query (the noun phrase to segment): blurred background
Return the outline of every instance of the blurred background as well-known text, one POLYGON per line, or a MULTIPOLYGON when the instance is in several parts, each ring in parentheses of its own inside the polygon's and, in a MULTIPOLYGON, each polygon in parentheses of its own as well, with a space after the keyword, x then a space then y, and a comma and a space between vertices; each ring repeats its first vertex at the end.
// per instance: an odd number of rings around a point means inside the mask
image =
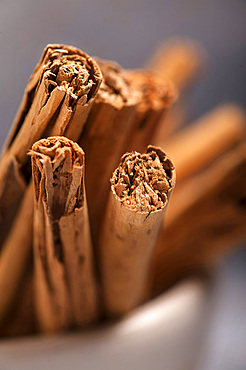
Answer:
MULTIPOLYGON (((126 68, 138 68, 143 66, 157 47, 173 36, 183 36, 197 40, 208 52, 208 67, 205 76, 191 92, 188 101, 190 122, 218 104, 230 100, 246 105, 246 29, 245 25, 246 15, 246 0, 206 0, 127 0, 123 1, 103 0, 69 0, 44 0, 40 1, 24 0, 0 0, 0 110, 1 114, 0 137, 1 148, 17 110, 29 77, 40 57, 46 43, 64 43, 76 46, 89 54, 115 60, 126 68)), ((211 295, 211 308, 208 332, 205 340, 203 353, 198 370, 242 370, 246 368, 246 322, 245 318, 246 306, 246 252, 244 247, 223 259, 215 271, 213 291, 211 295)))

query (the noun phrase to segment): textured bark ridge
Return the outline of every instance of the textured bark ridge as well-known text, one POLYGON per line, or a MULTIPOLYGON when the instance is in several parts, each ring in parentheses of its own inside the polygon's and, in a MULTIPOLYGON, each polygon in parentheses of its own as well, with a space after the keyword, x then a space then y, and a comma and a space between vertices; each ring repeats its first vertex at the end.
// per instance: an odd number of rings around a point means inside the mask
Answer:
POLYGON ((128 153, 123 156, 120 165, 113 175, 111 182, 112 186, 120 201, 127 207, 137 212, 151 212, 159 210, 165 206, 167 201, 167 193, 172 187, 171 180, 173 165, 169 158, 156 148, 149 146, 146 154, 134 153, 128 153))
POLYGON ((94 321, 97 315, 96 287, 92 262, 92 253, 84 183, 84 153, 78 145, 64 137, 50 137, 34 144, 31 150, 35 196, 34 225, 35 278, 36 286, 36 306, 40 327, 43 331, 55 331, 77 326, 81 327, 94 321))
POLYGON ((132 153, 126 153, 122 158, 120 164, 113 174, 111 181, 111 190, 105 219, 100 240, 101 268, 105 308, 108 315, 116 316, 124 314, 145 300, 146 294, 146 287, 148 287, 149 269, 154 247, 162 224, 165 211, 172 190, 175 184, 175 169, 173 163, 160 148, 149 146, 146 154, 132 153))

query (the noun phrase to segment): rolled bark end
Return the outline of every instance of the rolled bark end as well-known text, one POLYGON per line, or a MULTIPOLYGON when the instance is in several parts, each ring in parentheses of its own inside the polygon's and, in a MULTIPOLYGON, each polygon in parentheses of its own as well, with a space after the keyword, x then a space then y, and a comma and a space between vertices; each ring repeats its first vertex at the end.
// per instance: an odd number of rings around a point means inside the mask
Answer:
POLYGON ((173 174, 174 170, 174 166, 172 162, 161 149, 149 145, 146 155, 135 152, 131 153, 127 153, 122 157, 120 165, 113 174, 111 181, 112 191, 121 203, 126 207, 137 212, 150 213, 164 208, 167 202, 167 195, 174 184, 173 174))
POLYGON ((83 96, 85 100, 85 103, 94 97, 100 85, 101 79, 101 72, 95 61, 88 55, 75 47, 63 45, 53 45, 51 44, 46 47, 44 51, 44 62, 45 64, 43 68, 44 74, 46 81, 46 88, 52 90, 59 85, 69 91, 71 98, 71 103, 83 96))

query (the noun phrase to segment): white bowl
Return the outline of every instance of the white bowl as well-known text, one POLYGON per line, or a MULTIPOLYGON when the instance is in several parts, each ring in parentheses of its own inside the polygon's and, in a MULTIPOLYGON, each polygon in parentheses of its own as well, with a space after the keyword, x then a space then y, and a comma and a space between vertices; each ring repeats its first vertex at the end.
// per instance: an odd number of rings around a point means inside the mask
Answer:
POLYGON ((207 302, 208 284, 206 280, 198 279, 190 279, 179 284, 164 294, 137 309, 123 320, 97 329, 81 333, 53 336, 33 337, 3 341, 0 344, 0 369, 16 369, 20 370, 33 369, 37 370, 52 369, 66 370, 73 369, 93 370, 97 369, 104 370, 144 370, 148 369, 157 370, 189 370, 194 369, 201 347, 202 334, 205 323, 207 302))

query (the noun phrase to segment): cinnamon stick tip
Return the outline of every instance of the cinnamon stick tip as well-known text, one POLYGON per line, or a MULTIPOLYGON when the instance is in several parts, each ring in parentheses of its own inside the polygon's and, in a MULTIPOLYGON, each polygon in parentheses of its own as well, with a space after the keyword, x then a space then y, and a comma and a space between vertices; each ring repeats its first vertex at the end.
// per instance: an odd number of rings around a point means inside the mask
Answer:
POLYGON ((146 153, 142 154, 135 152, 127 153, 122 156, 121 161, 118 167, 114 172, 111 179, 111 189, 116 198, 120 201, 122 205, 133 211, 140 213, 149 213, 161 210, 167 205, 169 195, 175 185, 175 180, 176 178, 174 165, 170 158, 165 154, 161 148, 152 146, 148 146, 146 153))
POLYGON ((173 82, 168 78, 162 78, 159 74, 154 72, 150 70, 129 70, 127 73, 129 78, 132 80, 132 84, 135 85, 136 89, 139 89, 141 96, 141 103, 139 109, 141 110, 147 109, 144 107, 148 107, 154 110, 158 110, 161 108, 167 108, 171 106, 177 100, 179 96, 179 92, 177 88, 173 82))
POLYGON ((87 54, 76 47, 62 44, 48 44, 44 49, 43 54, 41 60, 44 64, 44 74, 47 69, 48 73, 47 79, 50 80, 52 85, 59 81, 55 78, 55 81, 52 80, 52 74, 53 68, 55 72, 53 78, 53 79, 60 70, 64 63, 64 72, 62 77, 67 74, 78 81, 73 82, 74 87, 77 83, 78 85, 77 90, 80 91, 80 82, 84 83, 83 89, 81 91, 86 87, 84 78, 85 72, 88 74, 88 79, 87 83, 89 91, 88 94, 88 100, 94 98, 99 88, 102 81, 102 74, 100 69, 98 65, 94 59, 87 54), (74 63, 76 68, 71 68, 71 63, 74 63), (82 74, 79 73, 79 68, 82 72, 82 74), (63 64, 62 59, 65 59, 63 64), (60 63, 61 67, 57 64, 60 63))

